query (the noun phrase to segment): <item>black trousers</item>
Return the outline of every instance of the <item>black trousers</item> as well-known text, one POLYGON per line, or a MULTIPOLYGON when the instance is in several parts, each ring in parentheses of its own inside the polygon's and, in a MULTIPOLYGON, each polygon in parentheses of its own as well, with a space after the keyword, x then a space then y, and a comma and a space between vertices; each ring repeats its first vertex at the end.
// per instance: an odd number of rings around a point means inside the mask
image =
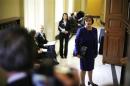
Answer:
POLYGON ((68 53, 68 44, 69 38, 69 34, 60 33, 60 38, 59 36, 60 40, 60 55, 63 59, 63 57, 66 58, 68 53), (65 43, 64 44, 64 42, 65 42, 65 43))

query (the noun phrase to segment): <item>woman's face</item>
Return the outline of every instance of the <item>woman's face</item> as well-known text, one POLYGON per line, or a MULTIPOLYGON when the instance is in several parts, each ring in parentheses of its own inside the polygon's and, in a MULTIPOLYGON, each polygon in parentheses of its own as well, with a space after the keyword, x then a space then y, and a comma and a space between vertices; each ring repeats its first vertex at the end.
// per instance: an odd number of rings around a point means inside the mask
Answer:
POLYGON ((65 13, 63 16, 64 21, 65 19, 66 21, 68 17, 65 13))
POLYGON ((90 26, 92 25, 92 20, 93 19, 89 18, 85 20, 85 25, 89 27, 90 26))

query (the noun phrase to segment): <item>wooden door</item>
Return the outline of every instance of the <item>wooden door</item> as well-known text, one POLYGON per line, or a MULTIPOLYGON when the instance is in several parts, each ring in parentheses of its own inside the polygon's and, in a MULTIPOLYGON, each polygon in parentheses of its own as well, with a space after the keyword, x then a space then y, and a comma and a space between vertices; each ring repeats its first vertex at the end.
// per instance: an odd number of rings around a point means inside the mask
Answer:
POLYGON ((120 65, 120 58, 124 57, 123 56, 124 46, 125 32, 125 28, 123 22, 122 18, 123 20, 125 13, 124 11, 125 7, 126 3, 125 5, 125 0, 106 0, 106 17, 105 24, 106 22, 105 29, 106 29, 105 34, 104 44, 103 55, 103 63, 113 64, 118 65, 120 65))

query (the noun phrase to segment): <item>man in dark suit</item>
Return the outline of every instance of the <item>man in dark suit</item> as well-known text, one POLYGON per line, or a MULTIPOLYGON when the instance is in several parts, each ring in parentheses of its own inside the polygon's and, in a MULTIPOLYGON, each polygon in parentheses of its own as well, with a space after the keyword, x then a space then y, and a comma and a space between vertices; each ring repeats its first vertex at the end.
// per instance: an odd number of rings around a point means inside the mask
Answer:
POLYGON ((56 59, 55 45, 44 46, 45 43, 46 45, 48 41, 44 32, 44 27, 41 27, 40 29, 41 31, 37 34, 35 38, 36 40, 36 42, 39 48, 47 49, 47 52, 44 52, 38 55, 41 55, 38 57, 44 58, 45 57, 46 58, 47 57, 51 59, 53 59, 54 63, 55 64, 59 64, 57 60, 56 59))
POLYGON ((44 32, 43 33, 44 29, 43 26, 41 29, 41 33, 40 31, 36 36, 36 41, 38 45, 39 48, 45 48, 44 45, 45 44, 49 41, 46 39, 46 36, 44 32))

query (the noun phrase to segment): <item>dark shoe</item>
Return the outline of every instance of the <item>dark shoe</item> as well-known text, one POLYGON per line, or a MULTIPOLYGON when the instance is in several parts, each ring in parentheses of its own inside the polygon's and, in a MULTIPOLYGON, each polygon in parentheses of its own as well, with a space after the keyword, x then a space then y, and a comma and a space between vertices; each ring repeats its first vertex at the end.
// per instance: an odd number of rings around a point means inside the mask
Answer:
POLYGON ((54 65, 58 65, 60 63, 55 59, 53 59, 53 63, 54 65))
POLYGON ((98 85, 92 82, 88 82, 88 85, 97 86, 98 86, 98 85))
POLYGON ((67 57, 64 56, 65 60, 67 57))
POLYGON ((60 58, 64 58, 64 56, 60 55, 60 58))
POLYGON ((67 56, 64 56, 64 58, 67 58, 67 56))
POLYGON ((62 55, 61 58, 64 58, 62 55))
POLYGON ((84 82, 83 84, 80 84, 80 86, 85 86, 84 82))

